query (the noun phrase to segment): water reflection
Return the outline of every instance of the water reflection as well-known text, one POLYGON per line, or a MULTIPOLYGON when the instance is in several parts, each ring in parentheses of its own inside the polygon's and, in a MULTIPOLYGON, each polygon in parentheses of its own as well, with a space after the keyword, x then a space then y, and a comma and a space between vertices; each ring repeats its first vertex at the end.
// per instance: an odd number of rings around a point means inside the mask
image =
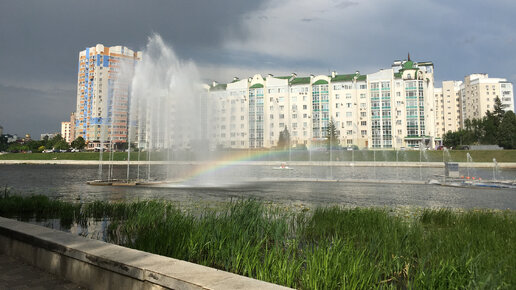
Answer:
MULTIPOLYGON (((326 179, 331 172, 329 168, 324 166, 295 166, 293 170, 273 170, 267 165, 257 166, 241 165, 226 168, 200 176, 208 180, 246 180, 251 182, 234 186, 199 187, 200 186, 159 188, 90 186, 86 184, 87 180, 96 179, 97 166, 49 165, 0 165, 0 186, 8 185, 23 194, 44 194, 68 201, 81 202, 90 202, 96 200, 122 200, 163 199, 186 203, 226 201, 234 197, 255 198, 282 204, 332 205, 355 206, 387 206, 392 207, 407 206, 430 207, 516 209, 516 196, 513 189, 454 188, 431 185, 403 184, 382 184, 335 182, 297 182, 264 181, 263 179, 273 177, 277 180, 284 178, 315 178, 326 179)), ((395 167, 376 167, 376 175, 373 167, 349 167, 333 166, 333 176, 337 179, 373 179, 375 175, 383 180, 420 180, 419 168, 395 167)), ((172 176, 178 176, 187 171, 192 171, 195 165, 174 165, 168 171, 172 176)), ((421 168, 424 178, 443 174, 443 168, 421 168)), ((492 179, 492 168, 475 168, 475 174, 483 179, 492 179)), ((516 170, 499 170, 497 177, 501 179, 516 179, 516 170)), ((163 179, 167 173, 166 166, 153 166, 151 175, 163 179)), ((115 178, 125 178, 126 166, 115 166, 113 174, 115 178)))

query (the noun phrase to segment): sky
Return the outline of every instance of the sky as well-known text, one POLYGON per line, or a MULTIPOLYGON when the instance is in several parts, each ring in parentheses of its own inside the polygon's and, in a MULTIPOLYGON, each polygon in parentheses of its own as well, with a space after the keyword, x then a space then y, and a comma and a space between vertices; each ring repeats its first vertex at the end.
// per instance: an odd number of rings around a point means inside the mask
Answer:
POLYGON ((36 140, 43 133, 60 131, 60 122, 68 120, 76 105, 78 52, 99 43, 109 46, 122 45, 135 50, 142 50, 153 33, 160 34, 165 42, 170 45, 182 60, 195 62, 203 79, 207 81, 230 82, 234 76, 244 78, 257 74, 288 75, 294 71, 299 75, 338 73, 372 73, 382 68, 389 68, 394 60, 406 59, 409 52, 413 61, 430 61, 434 62, 436 83, 445 80, 463 80, 464 76, 473 73, 487 73, 492 77, 506 78, 514 83, 516 79, 516 1, 512 0, 441 0, 285 0, 281 1, 267 0, 147 0, 105 1, 51 0, 0 0, 0 125, 4 127, 4 133, 23 135, 29 132, 36 140))

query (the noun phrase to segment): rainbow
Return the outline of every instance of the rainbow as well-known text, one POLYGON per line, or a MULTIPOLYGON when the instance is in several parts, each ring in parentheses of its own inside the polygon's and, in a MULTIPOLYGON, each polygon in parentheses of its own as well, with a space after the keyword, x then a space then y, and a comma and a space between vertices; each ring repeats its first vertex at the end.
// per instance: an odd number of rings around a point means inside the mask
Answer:
POLYGON ((278 155, 283 154, 288 152, 288 150, 276 150, 272 151, 237 151, 231 152, 222 158, 202 163, 196 166, 189 171, 187 171, 182 175, 180 179, 186 181, 201 177, 215 172, 220 171, 235 165, 250 161, 265 160, 269 159, 265 157, 273 157, 278 155))

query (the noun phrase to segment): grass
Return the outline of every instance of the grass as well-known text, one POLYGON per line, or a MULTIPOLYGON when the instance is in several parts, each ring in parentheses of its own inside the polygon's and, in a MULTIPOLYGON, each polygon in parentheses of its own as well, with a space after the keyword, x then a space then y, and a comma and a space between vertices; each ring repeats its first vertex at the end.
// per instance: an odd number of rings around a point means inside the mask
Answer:
MULTIPOLYGON (((424 162, 440 162, 445 161, 462 162, 466 162, 466 154, 470 153, 474 162, 492 162, 494 157, 499 162, 516 162, 516 150, 483 150, 467 151, 457 150, 449 151, 449 155, 445 154, 441 151, 430 150, 421 153, 421 160, 424 162)), ((300 161, 330 161, 330 153, 326 151, 313 151, 310 155, 308 151, 298 151, 294 150, 291 152, 261 151, 269 154, 254 154, 258 152, 250 151, 248 156, 259 156, 251 160, 272 161, 283 161, 287 160, 300 161)), ((0 155, 0 160, 99 160, 100 153, 88 152, 81 152, 77 153, 24 153, 6 154, 0 155)), ((379 161, 396 162, 396 151, 392 150, 368 150, 348 151, 343 150, 332 152, 332 160, 337 161, 379 161)), ((398 162, 419 162, 420 158, 420 151, 407 150, 405 151, 398 151, 398 162)), ((170 160, 194 160, 195 154, 191 152, 179 152, 169 154, 170 160)), ((151 153, 151 160, 158 161, 163 160, 167 160, 167 152, 151 153)), ((113 152, 113 160, 118 161, 123 161, 127 160, 127 153, 123 152, 113 152)), ((138 152, 131 152, 131 160, 138 160, 138 152)), ((142 152, 140 156, 140 160, 147 160, 147 152, 142 152)), ((103 153, 103 160, 110 160, 110 153, 103 153)), ((231 150, 227 152, 218 152, 219 157, 227 154, 231 154, 231 150)))
POLYGON ((332 207, 301 210, 287 209, 252 200, 237 200, 216 208, 192 211, 164 201, 147 201, 118 203, 96 202, 80 206, 50 200, 44 197, 32 197, 24 198, 6 196, 0 199, 0 215, 17 216, 22 212, 25 217, 32 211, 36 214, 47 213, 53 217, 58 214, 63 218, 83 222, 88 218, 109 218, 108 241, 129 247, 196 263, 291 287, 303 289, 383 288, 446 289, 452 288, 513 289, 516 285, 516 213, 512 211, 425 209, 414 211, 409 218, 385 208, 348 208, 332 207))

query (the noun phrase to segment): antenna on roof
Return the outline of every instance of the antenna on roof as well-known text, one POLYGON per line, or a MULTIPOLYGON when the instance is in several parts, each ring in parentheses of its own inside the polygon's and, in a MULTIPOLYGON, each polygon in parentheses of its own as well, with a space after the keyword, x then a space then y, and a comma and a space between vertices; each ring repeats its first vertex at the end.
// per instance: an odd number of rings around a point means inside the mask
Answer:
POLYGON ((410 57, 410 53, 408 51, 408 61, 411 61, 410 57))

